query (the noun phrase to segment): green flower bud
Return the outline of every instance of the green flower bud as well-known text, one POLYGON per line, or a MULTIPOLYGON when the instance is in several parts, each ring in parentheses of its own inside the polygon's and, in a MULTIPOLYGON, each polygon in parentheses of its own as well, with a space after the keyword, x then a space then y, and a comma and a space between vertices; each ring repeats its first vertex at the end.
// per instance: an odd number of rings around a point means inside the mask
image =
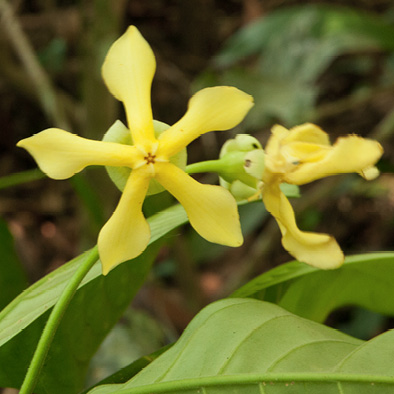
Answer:
POLYGON ((252 151, 256 149, 262 149, 260 142, 255 138, 247 134, 238 134, 235 138, 230 140, 226 141, 221 150, 220 154, 220 158, 224 156, 230 152, 248 152, 252 151))
POLYGON ((229 190, 237 200, 244 200, 256 195, 258 195, 261 177, 256 176, 259 172, 261 176, 264 166, 264 152, 259 141, 255 138, 246 134, 240 134, 233 139, 229 140, 224 144, 220 154, 221 167, 218 171, 221 185, 229 190))

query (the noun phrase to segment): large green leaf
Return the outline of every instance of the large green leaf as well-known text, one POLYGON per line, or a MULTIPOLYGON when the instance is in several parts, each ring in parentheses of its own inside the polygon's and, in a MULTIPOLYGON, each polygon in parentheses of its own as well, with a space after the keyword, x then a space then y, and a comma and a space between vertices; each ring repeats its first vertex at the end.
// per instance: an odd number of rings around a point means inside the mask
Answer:
POLYGON ((14 248, 14 241, 12 236, 8 229, 6 222, 0 218, 0 298, 0 310, 6 305, 24 289, 27 285, 27 278, 14 248))
POLYGON ((394 349, 394 332, 388 332, 368 342, 358 340, 325 326, 294 315, 276 305, 256 300, 246 299, 227 299, 212 304, 199 313, 192 321, 176 344, 139 373, 127 383, 119 385, 106 385, 92 389, 91 394, 128 393, 132 394, 163 393, 191 394, 196 393, 214 394, 229 393, 237 394, 306 393, 344 394, 375 393, 389 393, 394 391, 394 365, 391 360, 394 349))
MULTIPOLYGON (((87 365, 102 340, 121 315, 145 279, 157 248, 152 245, 143 255, 132 261, 122 264, 106 277, 101 276, 100 261, 95 265, 84 280, 65 315, 57 333, 46 364, 42 372, 36 393, 63 393, 71 394, 79 391, 82 387, 87 365)), ((63 288, 75 271, 76 267, 84 260, 86 255, 81 255, 45 277, 29 288, 19 296, 0 313, 0 387, 18 387, 21 383, 47 317, 48 312, 57 300, 63 288)), ((149 218, 152 235, 151 243, 157 240, 169 231, 187 220, 185 212, 181 206, 175 206, 149 218)))
POLYGON ((356 305, 378 313, 394 316, 394 293, 393 288, 394 268, 394 252, 382 252, 351 256, 346 258, 343 266, 339 269, 325 271, 297 262, 291 262, 273 269, 255 278, 232 294, 232 297, 250 297, 273 302, 300 316, 323 323, 329 313, 340 307, 348 305, 356 305))

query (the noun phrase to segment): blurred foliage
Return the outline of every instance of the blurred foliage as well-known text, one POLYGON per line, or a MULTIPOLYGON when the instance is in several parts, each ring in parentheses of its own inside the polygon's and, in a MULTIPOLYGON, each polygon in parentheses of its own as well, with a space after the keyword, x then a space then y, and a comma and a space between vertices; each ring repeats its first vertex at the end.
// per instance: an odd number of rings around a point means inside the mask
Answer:
POLYGON ((88 383, 92 384, 118 371, 129 364, 147 354, 150 354, 163 346, 165 342, 165 337, 164 328, 154 319, 145 312, 133 308, 126 311, 121 320, 111 331, 102 344, 99 350, 92 359, 88 383), (114 352, 118 357, 113 357, 114 352))
MULTIPOLYGON (((221 84, 234 85, 253 95, 257 105, 236 132, 251 132, 264 142, 272 125, 277 122, 290 127, 305 121, 313 121, 335 136, 352 132, 381 140, 386 153, 379 166, 384 174, 374 182, 367 183, 354 176, 327 179, 302 189, 302 198, 293 201, 298 222, 303 229, 328 232, 334 235, 347 253, 392 249, 394 224, 394 39, 394 7, 391 1, 372 2, 332 1, 191 0, 115 1, 92 0, 88 2, 31 0, 10 2, 44 73, 52 83, 53 93, 59 102, 71 131, 99 140, 116 118, 124 119, 121 107, 106 90, 100 75, 101 62, 109 44, 131 24, 135 24, 153 47, 158 64, 152 92, 155 119, 171 124, 183 115, 191 92, 206 86, 221 84)), ((32 159, 24 152, 15 148, 16 141, 55 124, 38 99, 39 93, 4 28, 0 29, 0 123, 0 215, 6 221, 0 223, 1 253, 4 258, 0 268, 1 301, 4 305, 26 286, 25 275, 33 282, 94 243, 100 226, 112 212, 119 194, 103 170, 95 169, 66 182, 43 180, 32 159)), ((152 319, 130 320, 130 310, 117 328, 118 347, 111 336, 100 350, 107 366, 130 360, 174 338, 186 325, 195 312, 212 300, 228 295, 257 275, 289 259, 281 247, 277 224, 269 220, 262 204, 257 202, 240 208, 245 244, 242 248, 230 249, 205 242, 190 228, 174 230, 163 238, 165 242, 147 282, 134 301, 135 306, 147 310, 152 319), (137 349, 153 331, 155 340, 142 349, 137 349), (156 332, 158 323, 166 329, 164 334, 156 332), (138 344, 130 339, 138 330, 138 344)), ((364 339, 386 328, 392 322, 368 311, 350 308, 328 318, 332 325, 364 339)), ((234 135, 234 131, 204 135, 187 149, 190 162, 216 158, 224 141, 234 135)), ((149 216, 171 205, 174 199, 167 194, 149 197, 143 210, 149 216)), ((67 341, 71 318, 62 329, 59 350, 67 341)), ((44 321, 40 317, 29 345, 29 353, 44 321)), ((196 176, 203 182, 214 183, 218 179, 209 174, 196 176)), ((113 324, 116 318, 104 318, 96 324, 113 324)), ((310 297, 327 285, 323 281, 316 290, 310 288, 310 297)), ((122 307, 133 296, 125 293, 122 307)), ((11 348, 14 361, 19 358, 17 351, 11 348)), ((108 315, 120 315, 107 306, 108 315)), ((90 350, 98 346, 96 337, 90 350)), ((119 289, 113 286, 110 295, 119 289)), ((69 316, 78 316, 72 309, 69 316)), ((23 371, 18 371, 17 382, 23 371)))
POLYGON ((15 251, 13 238, 9 230, 5 221, 0 219, 0 290, 1 288, 0 297, 0 310, 4 308, 9 302, 27 287, 27 278, 19 259, 15 251))
MULTIPOLYGON (((342 63, 347 72, 366 75, 374 68, 378 54, 386 54, 388 66, 394 50, 394 27, 382 17, 373 16, 360 10, 328 5, 308 4, 300 6, 278 9, 239 30, 229 39, 224 47, 214 59, 212 68, 201 75, 196 84, 196 90, 203 85, 227 84, 234 85, 252 94, 256 104, 246 121, 245 127, 255 129, 276 120, 288 126, 310 121, 316 117, 316 106, 318 99, 324 92, 323 87, 319 85, 319 79, 335 60, 341 56, 347 56, 346 62, 342 63)), ((372 87, 359 84, 351 93, 356 94, 372 87)), ((381 86, 386 82, 380 76, 373 87, 381 86)), ((394 77, 394 69, 387 67, 385 71, 394 77)))

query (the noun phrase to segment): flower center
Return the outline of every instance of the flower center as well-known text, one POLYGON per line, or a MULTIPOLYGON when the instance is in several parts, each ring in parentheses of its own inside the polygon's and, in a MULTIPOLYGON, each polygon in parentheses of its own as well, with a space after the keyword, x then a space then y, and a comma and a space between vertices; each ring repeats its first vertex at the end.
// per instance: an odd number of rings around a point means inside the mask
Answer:
POLYGON ((145 162, 146 160, 146 164, 155 164, 156 155, 154 155, 150 152, 147 152, 149 153, 145 156, 144 157, 145 162))

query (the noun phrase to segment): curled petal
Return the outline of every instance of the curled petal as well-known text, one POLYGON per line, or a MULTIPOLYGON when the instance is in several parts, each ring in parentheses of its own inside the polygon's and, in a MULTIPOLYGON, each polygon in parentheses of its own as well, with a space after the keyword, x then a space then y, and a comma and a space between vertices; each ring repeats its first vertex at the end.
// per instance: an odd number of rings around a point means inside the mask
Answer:
POLYGON ((133 170, 127 182, 123 193, 116 209, 108 221, 101 230, 98 239, 98 248, 102 266, 103 274, 105 275, 116 266, 123 262, 134 258, 140 255, 146 248, 149 242, 150 236, 150 230, 149 225, 143 215, 142 210, 142 205, 149 185, 150 175, 141 170, 133 170))
POLYGON ((239 246, 243 243, 243 239, 241 231, 238 212, 236 203, 230 192, 220 186, 208 185, 200 184, 176 166, 170 163, 156 163, 156 179, 182 204, 185 209, 191 224, 196 231, 204 238, 208 241, 229 246, 239 246))
POLYGON ((332 148, 325 151, 325 156, 318 160, 302 163, 292 172, 287 173, 284 178, 284 182, 300 185, 328 176, 343 173, 353 173, 351 172, 361 173, 365 170, 373 166, 379 159, 383 153, 383 149, 378 142, 353 135, 347 137, 339 138, 332 148))
MULTIPOLYGON (((330 145, 330 142, 328 134, 324 132, 321 128, 311 123, 307 123, 291 128, 286 136, 282 141, 283 145, 292 142, 302 142, 321 145, 330 145)), ((283 127, 281 126, 273 126, 276 127, 283 127)))
POLYGON ((170 156, 178 152, 199 136, 205 133, 216 130, 226 130, 234 127, 240 123, 253 105, 253 97, 233 87, 222 86, 203 89, 198 92, 190 99, 187 112, 177 123, 161 134, 159 138, 162 152, 170 156))
POLYGON ((102 68, 102 74, 105 82, 110 91, 116 98, 124 103, 128 121, 128 124, 132 134, 134 143, 139 144, 143 143, 144 139, 154 140, 154 133, 150 94, 151 94, 151 86, 156 66, 155 57, 149 45, 139 32, 136 27, 130 26, 127 30, 111 47, 108 53, 102 68))
POLYGON ((305 232, 298 229, 295 219, 294 212, 289 202, 285 196, 281 191, 278 184, 273 184, 268 186, 263 187, 262 196, 266 209, 274 216, 281 230, 283 247, 298 260, 316 267, 324 269, 331 269, 339 267, 344 262, 344 256, 342 251, 333 237, 327 234, 323 234, 311 232, 305 232))
POLYGON ((271 172, 286 173, 294 170, 294 166, 305 162, 322 160, 325 156, 328 150, 331 149, 329 138, 327 134, 317 126, 311 123, 307 123, 302 125, 294 127, 289 130, 280 125, 273 126, 271 136, 269 139, 265 150, 267 155, 267 167, 271 172))
POLYGON ((309 123, 305 123, 305 124, 294 127, 289 130, 280 125, 274 125, 271 130, 271 136, 268 141, 265 150, 268 156, 275 156, 287 145, 299 144, 297 146, 305 146, 307 150, 313 149, 314 150, 318 149, 323 146, 330 146, 330 143, 328 135, 316 125, 309 123))
POLYGON ((89 165, 126 166, 132 166, 141 154, 135 147, 115 143, 91 140, 80 137, 66 131, 52 127, 30 137, 18 142, 17 146, 24 148, 33 156, 41 170, 54 179, 65 179, 70 177, 84 168, 89 165))

